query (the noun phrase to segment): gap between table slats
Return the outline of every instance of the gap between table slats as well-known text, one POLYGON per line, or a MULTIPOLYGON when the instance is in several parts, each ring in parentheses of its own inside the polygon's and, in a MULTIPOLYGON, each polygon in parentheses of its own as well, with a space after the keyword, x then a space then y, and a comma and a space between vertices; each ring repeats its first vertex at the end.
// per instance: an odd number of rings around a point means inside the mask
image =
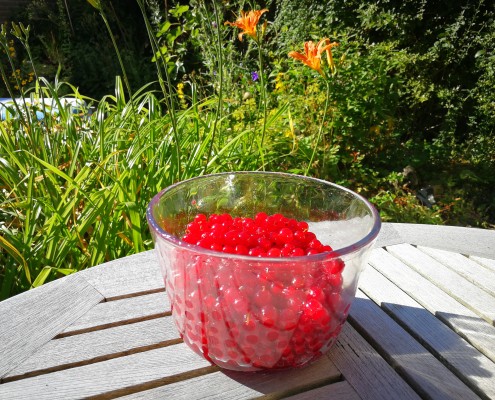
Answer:
POLYGON ((440 288, 384 249, 376 249, 370 254, 369 264, 432 314, 439 319, 491 360, 495 362, 495 327, 483 319, 440 288))
POLYGON ((56 339, 94 331, 106 329, 126 324, 130 324, 152 319, 168 316, 171 314, 171 310, 167 295, 164 291, 160 291, 145 295, 128 297, 117 300, 102 302, 94 307, 84 315, 57 335, 56 339))
POLYGON ((20 364, 10 371, 1 382, 6 382, 27 377, 75 367, 162 347, 181 342, 180 338, 170 315, 170 307, 164 291, 143 296, 98 303, 53 340, 49 341, 20 364), (112 343, 111 348, 102 349, 102 343, 112 343))
MULTIPOLYGON (((166 317, 134 324, 113 327, 108 329, 83 333, 79 333, 52 341, 33 357, 14 371, 4 382, 11 382, 41 375, 48 375, 53 372, 72 369, 113 359, 172 345, 182 342, 177 333, 171 317, 166 317), (115 346, 115 337, 121 337, 125 343, 131 341, 129 348, 113 348, 98 354, 97 342, 111 342, 115 346), (133 344, 131 339, 150 332, 154 332, 156 342, 140 347, 136 347, 137 343, 133 344), (67 362, 67 358, 71 359, 75 357, 83 357, 77 361, 67 362), (161 333, 167 332, 166 337, 157 337, 161 333), (164 338, 169 341, 158 341, 164 338), (97 353, 91 354, 91 350, 97 353), (157 323, 163 321, 162 325, 157 323), (145 324, 149 326, 139 326, 145 324)), ((295 389, 279 389, 275 392, 270 394, 270 398, 280 398, 324 385, 328 385, 341 379, 340 373, 334 366, 326 369, 325 376, 295 389), (326 376, 328 372, 331 372, 330 376, 326 376)), ((151 387, 158 387, 170 384, 172 378, 161 379, 144 383, 131 388, 120 389, 104 394, 101 398, 110 398, 121 395, 122 393, 140 392, 151 387)), ((190 379, 193 375, 187 374, 177 377, 179 382, 183 379, 190 379)), ((133 303, 139 300, 127 298, 120 303, 133 303)), ((141 304, 153 305, 157 299, 146 301, 141 304)), ((116 307, 120 310, 128 308, 129 304, 116 307)), ((93 312, 97 315, 101 314, 97 307, 93 312)), ((149 310, 139 308, 145 315, 149 310)), ((105 303, 100 303, 101 308, 109 306, 105 303)), ((137 310, 134 303, 131 308, 137 310)), ((93 317, 88 317, 87 320, 93 320, 93 317)), ((206 373, 212 373, 209 369, 206 373)), ((200 372, 198 376, 203 376, 200 372)), ((100 398, 99 394, 95 397, 100 398)))
POLYGON ((350 312, 349 322, 402 377, 423 397, 434 399, 454 398, 458 396, 463 399, 478 399, 478 396, 436 358, 394 321, 377 305, 361 292, 359 291, 350 312))
POLYGON ((356 392, 348 382, 344 381, 333 384, 330 386, 325 386, 318 388, 312 390, 288 397, 287 400, 326 400, 330 399, 349 400, 363 400, 356 392))
POLYGON ((396 322, 457 376, 463 382, 480 396, 486 398, 495 398, 495 363, 476 349, 446 325, 385 277, 369 265, 363 273, 360 282, 360 289, 377 304, 396 322))
POLYGON ((495 272, 471 259, 458 253, 435 249, 422 246, 417 246, 417 249, 431 257, 442 264, 477 286, 495 297, 495 272))
POLYGON ((165 292, 165 288, 159 287, 161 288, 150 289, 152 290, 147 290, 125 294, 122 294, 111 297, 108 297, 103 301, 107 302, 125 299, 128 298, 136 297, 157 293, 165 292))
POLYGON ((353 328, 351 324, 347 323, 344 326, 337 342, 327 355, 342 373, 345 379, 352 387, 362 399, 371 400, 420 400, 419 396, 378 352, 353 328))
POLYGON ((247 373, 218 369, 208 374, 173 382, 164 382, 158 381, 148 384, 111 392, 95 397, 95 399, 102 400, 112 399, 117 397, 122 400, 153 399, 160 399, 169 398, 189 400, 198 400, 206 398, 217 398, 221 395, 222 400, 236 400, 260 398, 273 400, 280 399, 322 387, 327 387, 330 391, 334 391, 334 385, 337 384, 335 391, 339 388, 338 384, 342 382, 342 375, 327 357, 323 357, 311 365, 303 369, 295 369, 284 371, 278 371, 247 373), (126 396, 118 397, 126 392, 126 396), (146 387, 150 385, 154 387, 146 387))
POLYGON ((164 284, 163 279, 157 259, 155 250, 149 250, 92 267, 79 273, 108 300, 128 297, 158 291, 164 290, 164 284))
POLYGON ((459 302, 483 318, 492 325, 495 325, 495 298, 471 282, 420 250, 408 244, 401 244, 386 247, 387 251, 395 257, 433 283, 459 302))
POLYGON ((7 383, 0 385, 0 398, 23 398, 29 398, 34 396, 38 399, 67 399, 78 398, 109 399, 155 389, 160 391, 172 388, 175 398, 180 387, 191 389, 200 399, 209 388, 214 393, 224 395, 224 389, 236 394, 232 399, 251 398, 254 391, 268 398, 280 398, 334 383, 342 380, 341 373, 329 359, 324 357, 306 368, 280 372, 248 374, 231 371, 222 371, 217 367, 211 365, 188 349, 183 343, 166 348, 149 351, 144 354, 137 354, 89 365, 7 383), (244 397, 237 395, 244 392, 244 397))
POLYGON ((84 398, 101 395, 105 393, 130 387, 135 387, 157 381, 164 382, 171 382, 214 371, 217 369, 211 366, 208 362, 187 349, 184 343, 178 344, 99 362, 5 383, 0 385, 0 398, 6 398, 48 400, 64 399, 64 400, 84 398))
POLYGON ((5 383, 51 373, 87 365, 101 362, 117 358, 148 351, 177 344, 182 343, 182 339, 177 339, 173 340, 165 341, 151 345, 134 348, 121 352, 113 353, 94 357, 83 360, 42 369, 35 370, 21 375, 16 375, 14 374, 2 379, 0 383, 5 383))
POLYGON ((491 270, 491 271, 495 272, 495 259, 490 259, 482 257, 470 255, 468 257, 472 260, 476 261, 478 263, 486 268, 491 270))
POLYGON ((5 376, 13 369, 33 354, 42 346, 48 342, 62 330, 85 314, 102 300, 103 296, 79 275, 75 274, 65 278, 51 282, 43 286, 11 298, 0 303, 0 358, 0 377, 5 376))

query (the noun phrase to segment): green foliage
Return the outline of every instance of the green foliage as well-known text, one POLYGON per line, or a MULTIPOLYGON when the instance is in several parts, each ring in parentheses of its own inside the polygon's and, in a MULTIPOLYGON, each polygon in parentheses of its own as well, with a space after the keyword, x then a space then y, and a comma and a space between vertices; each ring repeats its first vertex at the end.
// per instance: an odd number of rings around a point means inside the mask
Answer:
MULTIPOLYGON (((491 188, 495 183, 494 174, 485 172, 494 168, 495 140, 494 96, 495 90, 494 58, 495 4, 485 0, 452 2, 448 3, 428 0, 416 0, 404 2, 394 0, 354 1, 337 0, 324 5, 309 1, 306 7, 299 9, 299 0, 278 0, 274 25, 280 30, 275 42, 283 46, 294 46, 299 40, 325 36, 344 42, 343 37, 350 37, 360 51, 353 73, 344 85, 343 96, 348 90, 349 102, 354 108, 345 110, 343 127, 346 133, 357 124, 361 129, 370 116, 388 121, 380 124, 379 143, 369 134, 351 134, 350 148, 340 146, 340 151, 355 149, 366 156, 361 162, 385 177, 389 171, 399 171, 407 165, 413 165, 421 174, 421 184, 439 183, 450 193, 450 198, 461 198, 456 204, 469 204, 480 212, 469 224, 493 226, 495 197, 491 188), (375 84, 376 80, 382 80, 371 93, 379 114, 375 114, 366 103, 361 89, 375 84), (450 179, 457 176, 460 170, 479 176, 478 189, 464 179, 450 179), (368 152, 362 152, 362 138, 369 143, 368 152), (352 76, 357 76, 362 82, 352 82, 352 76), (389 125, 389 133, 383 137, 384 128, 389 125)), ((466 224, 466 220, 456 217, 450 218, 443 212, 443 222, 466 224)), ((358 171, 347 170, 353 175, 362 175, 362 168, 358 166, 358 171)), ((455 214, 455 207, 448 207, 449 212, 455 214)))
POLYGON ((394 222, 398 220, 405 223, 438 224, 442 224, 442 219, 437 205, 432 209, 423 207, 412 193, 396 191, 392 192, 388 191, 381 191, 370 199, 376 206, 379 211, 383 222, 394 222))
MULTIPOLYGON (((311 174, 335 181, 348 181, 353 176, 363 163, 376 169, 397 167, 397 155, 402 149, 396 145, 399 135, 395 123, 398 94, 393 88, 402 85, 400 78, 391 74, 404 59, 404 55, 389 45, 366 46, 349 39, 345 34, 336 38, 341 45, 334 49, 334 57, 337 61, 337 74, 330 82, 330 100, 328 110, 329 118, 323 129, 324 133, 315 163, 311 169, 311 174)), ((308 69, 304 71, 296 71, 297 65, 293 64, 292 69, 287 72, 278 72, 274 79, 276 96, 279 102, 288 101, 291 105, 292 119, 298 142, 303 144, 307 139, 314 136, 324 111, 325 96, 323 83, 308 69)))
POLYGON ((124 1, 118 10, 110 2, 84 1, 46 3, 36 0, 28 10, 29 25, 14 25, 11 33, 2 25, 0 74, 6 84, 5 95, 32 99, 9 107, 9 117, 0 123, 0 299, 62 276, 104 262, 152 247, 145 219, 146 207, 154 193, 177 181, 206 173, 235 170, 268 170, 307 174, 343 184, 373 200, 385 221, 463 225, 493 227, 495 222, 494 60, 495 22, 488 2, 441 5, 430 0, 357 2, 339 0, 324 5, 310 0, 273 0, 252 7, 247 1, 207 2, 199 0, 166 2, 166 11, 158 0, 124 1), (337 70, 328 81, 301 63, 286 56, 290 50, 302 51, 304 40, 317 41, 327 36, 340 44, 332 50, 337 70), (245 36, 242 43, 237 39, 239 31, 223 23, 234 20, 240 10, 269 7, 270 11, 262 17, 269 22, 258 43, 245 36), (431 184, 436 202, 430 209, 416 198, 418 188, 431 184), (63 102, 68 95, 85 103, 77 113, 63 102), (402 171, 408 165, 418 173, 412 182, 402 171), (48 17, 45 24, 38 23, 40 16, 48 17))
POLYGON ((335 32, 333 26, 324 27, 322 24, 322 19, 328 6, 326 3, 310 0, 275 0, 276 16, 273 22, 273 26, 277 33, 275 39, 278 45, 274 47, 274 51, 279 52, 284 56, 287 49, 301 44, 302 40, 306 40, 312 38, 315 34, 317 38, 325 35, 329 36, 335 32))

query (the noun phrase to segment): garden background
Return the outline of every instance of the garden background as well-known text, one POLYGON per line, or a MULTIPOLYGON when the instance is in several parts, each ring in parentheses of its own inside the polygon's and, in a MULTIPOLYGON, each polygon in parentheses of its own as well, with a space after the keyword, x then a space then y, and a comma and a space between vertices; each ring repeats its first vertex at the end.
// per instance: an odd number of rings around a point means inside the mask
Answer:
POLYGON ((366 196, 376 205, 384 221, 459 225, 493 229, 495 225, 495 5, 490 1, 394 0, 352 1, 337 0, 323 4, 316 0, 219 1, 129 0, 34 0, 1 26, 0 72, 4 83, 0 88, 0 97, 27 99, 10 105, 0 126, 0 300, 87 267, 152 248, 145 217, 146 206, 154 194, 174 182, 202 174, 236 170, 268 170, 310 175, 341 184, 366 196), (303 52, 304 41, 318 41, 329 37, 333 66, 325 64, 325 76, 287 55, 290 51, 303 52), (224 23, 236 21, 240 11, 266 9, 257 25, 256 35, 239 38, 240 30, 224 23), (71 105, 66 98, 76 98, 80 105, 71 105))

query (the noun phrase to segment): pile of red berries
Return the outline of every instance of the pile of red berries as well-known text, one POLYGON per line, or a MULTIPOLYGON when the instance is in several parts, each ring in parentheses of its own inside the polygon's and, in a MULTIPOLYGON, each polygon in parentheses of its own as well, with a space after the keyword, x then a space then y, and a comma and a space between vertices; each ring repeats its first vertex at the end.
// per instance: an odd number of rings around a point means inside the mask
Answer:
POLYGON ((233 218, 230 214, 213 214, 208 217, 203 214, 198 214, 187 226, 186 234, 182 237, 183 241, 200 246, 207 249, 228 253, 261 257, 290 257, 316 254, 333 250, 330 246, 324 245, 317 239, 315 233, 309 232, 307 222, 288 218, 280 214, 268 215, 260 211, 254 218, 240 217, 233 218))
POLYGON ((307 223, 289 219, 279 214, 269 216, 259 212, 254 218, 233 218, 226 214, 209 216, 199 215, 188 225, 183 241, 221 252, 255 256, 238 258, 227 257, 221 253, 216 256, 201 254, 186 248, 175 249, 168 259, 173 260, 167 268, 166 289, 171 301, 173 316, 183 339, 193 350, 219 366, 239 370, 278 369, 305 365, 325 353, 335 341, 347 316, 350 300, 344 294, 342 272, 346 264, 332 253, 322 259, 312 261, 298 256, 331 251, 329 246, 322 245, 308 229, 307 223), (294 257, 289 261, 262 257, 294 257))

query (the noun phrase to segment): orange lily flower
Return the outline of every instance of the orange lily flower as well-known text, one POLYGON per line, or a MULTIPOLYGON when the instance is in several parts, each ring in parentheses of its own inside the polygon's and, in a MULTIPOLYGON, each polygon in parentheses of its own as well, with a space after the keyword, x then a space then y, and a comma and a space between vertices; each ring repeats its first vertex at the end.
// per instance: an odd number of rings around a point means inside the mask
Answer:
POLYGON ((293 58, 298 59, 306 65, 318 72, 323 76, 325 76, 322 69, 321 64, 321 57, 324 51, 326 52, 328 64, 333 72, 335 68, 331 51, 332 47, 338 46, 337 42, 330 43, 330 39, 324 38, 316 44, 312 41, 305 42, 304 47, 304 54, 299 52, 291 51, 288 55, 293 58))
POLYGON ((258 10, 246 12, 242 11, 240 17, 239 16, 235 22, 225 22, 225 25, 230 25, 238 28, 242 30, 238 36, 239 40, 242 41, 242 35, 246 34, 256 40, 256 27, 262 14, 269 11, 266 9, 261 9, 263 10, 258 10))

